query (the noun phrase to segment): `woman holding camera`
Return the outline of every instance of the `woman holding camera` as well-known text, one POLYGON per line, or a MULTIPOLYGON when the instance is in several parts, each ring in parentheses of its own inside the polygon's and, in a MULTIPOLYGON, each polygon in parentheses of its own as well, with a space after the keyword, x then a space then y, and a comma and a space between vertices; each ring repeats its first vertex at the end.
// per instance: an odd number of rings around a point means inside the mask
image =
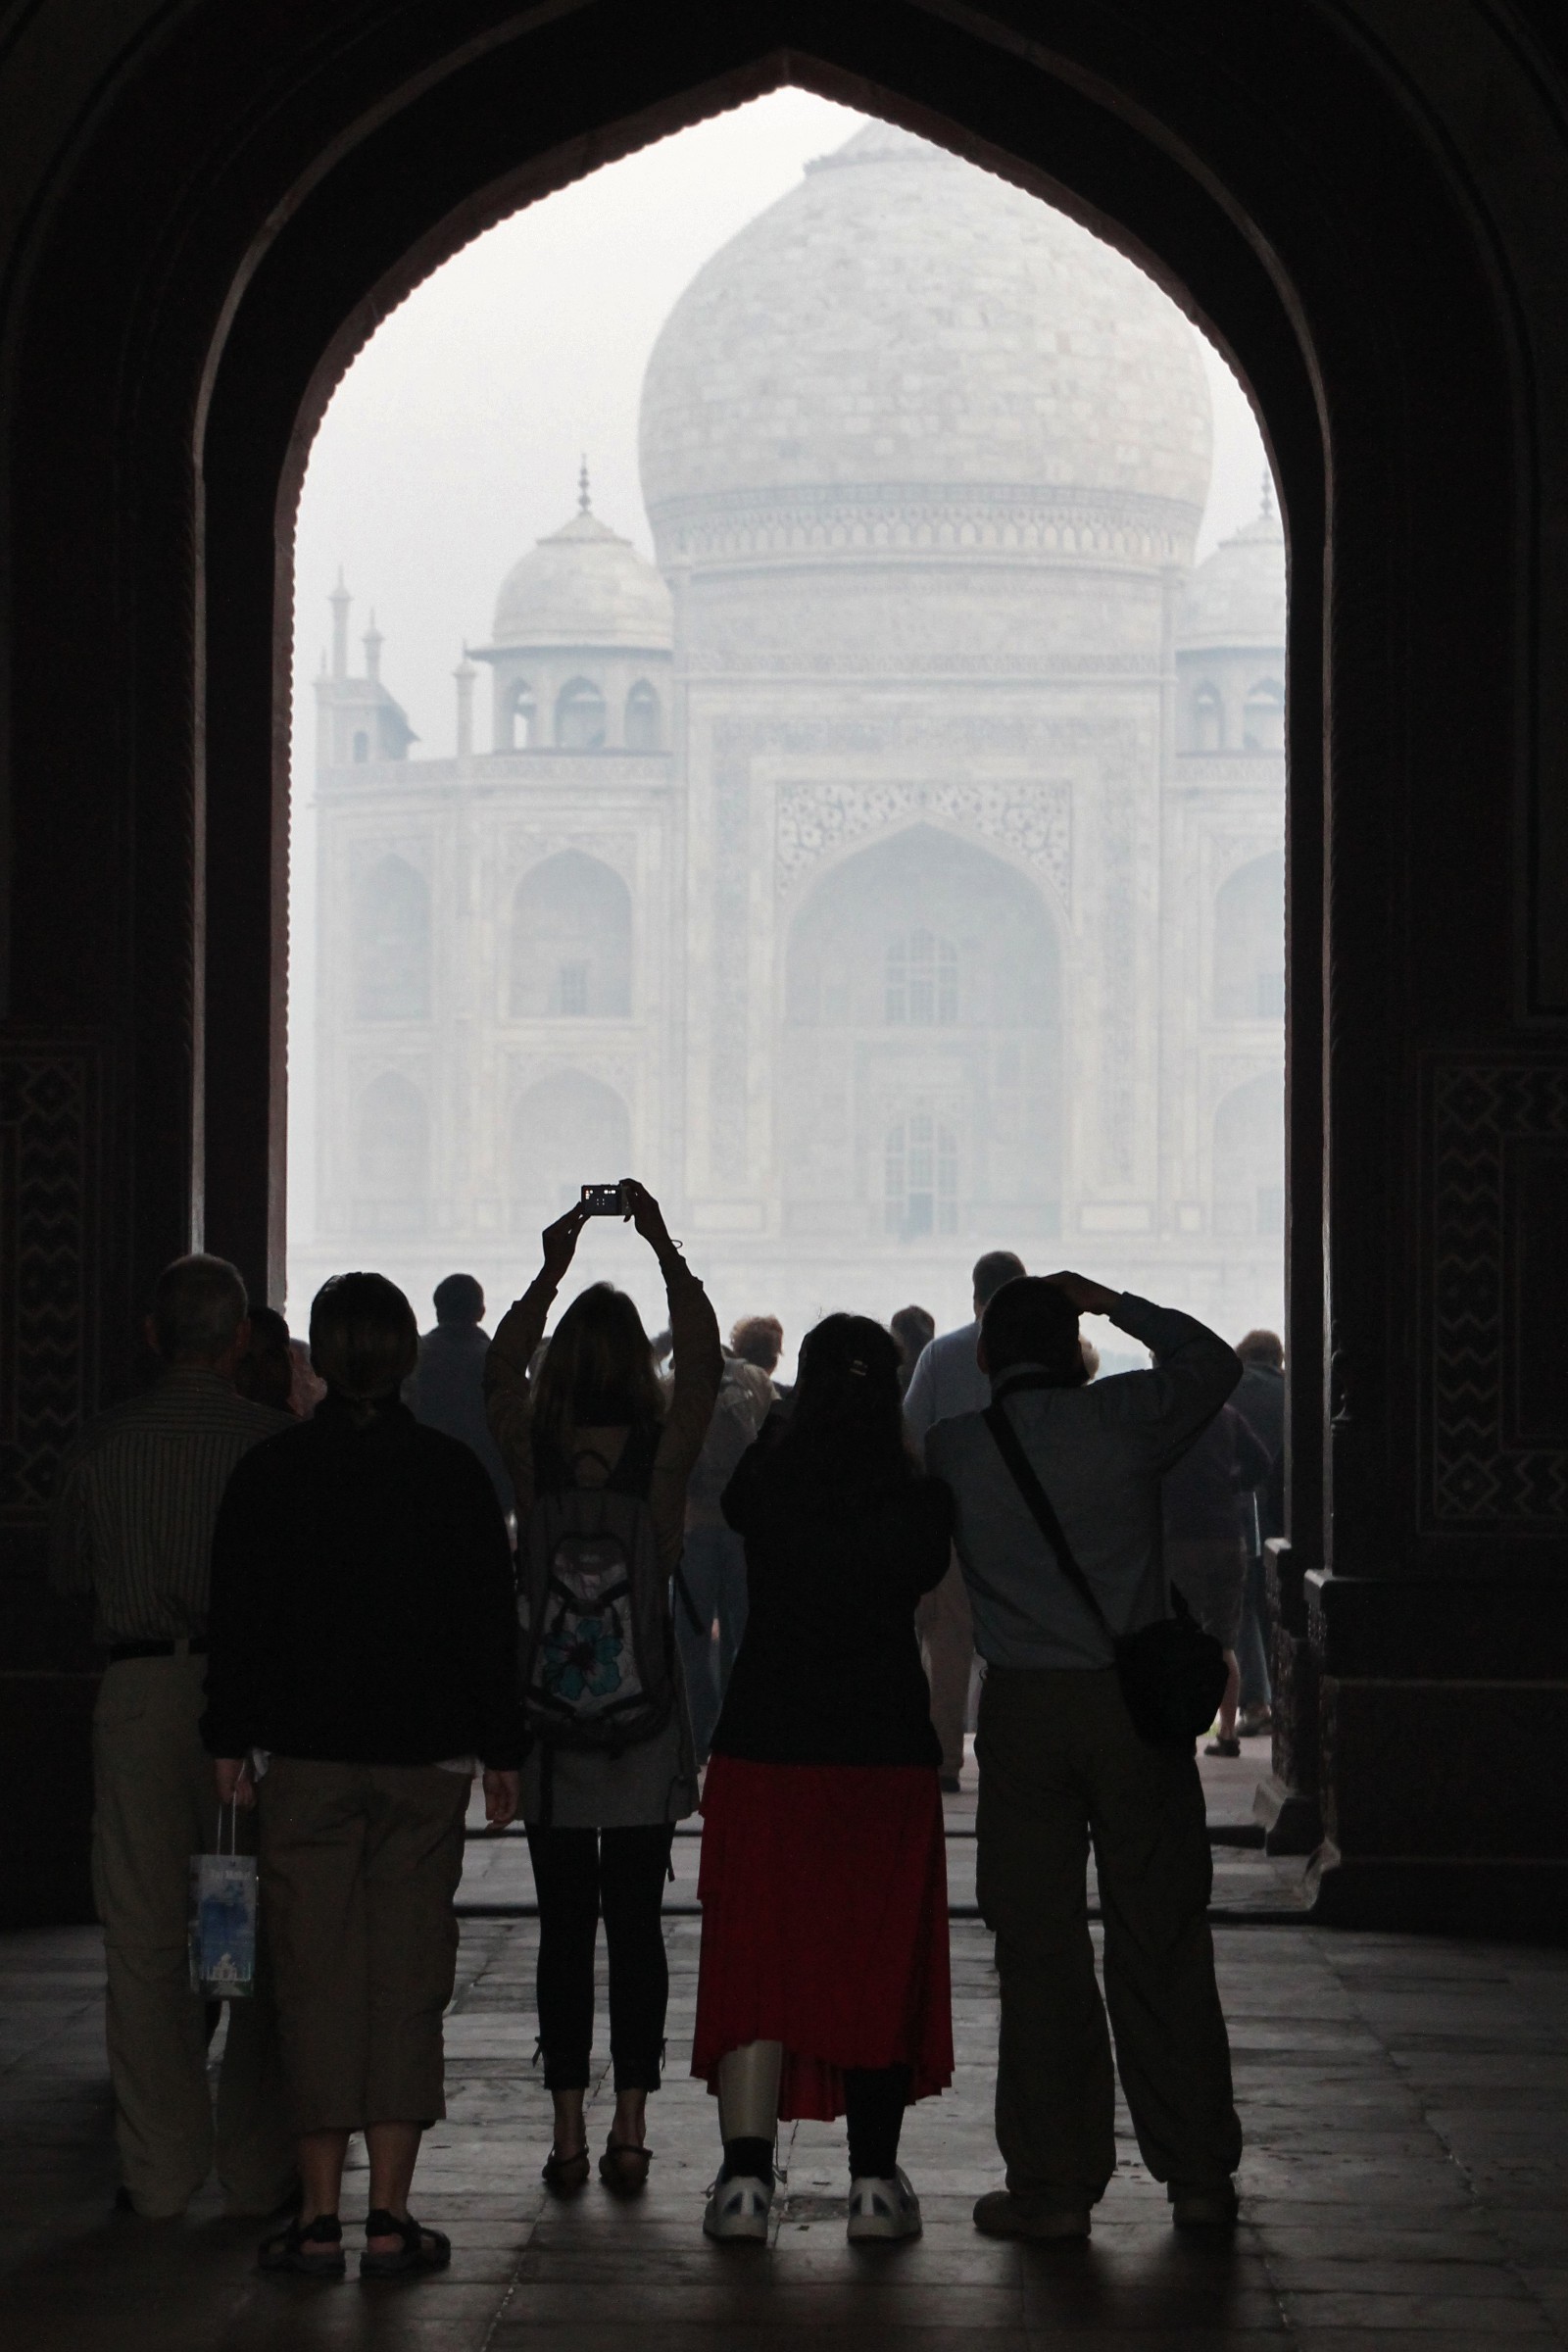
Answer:
POLYGON ((718 2095, 725 2157, 703 2225, 717 2239, 766 2236, 776 2118, 848 2118, 851 2239, 903 2238, 920 2231, 919 2204, 896 2159, 905 2106, 948 2084, 953 2068, 941 1758, 914 1629, 915 1604, 947 1572, 954 1524, 950 1492, 918 1469, 905 1443, 897 1343, 875 1322, 839 1313, 808 1334, 789 1418, 774 1414, 730 1480, 721 1507, 745 1541, 749 1621, 714 1734, 704 1796, 701 1968, 692 2068, 718 2095))
POLYGON ((554 2101, 554 2142, 543 2177, 559 2194, 579 2189, 589 2174, 584 2109, 593 2033, 595 1945, 601 1908, 607 1934, 615 2111, 599 2174, 612 2190, 633 2194, 647 2181, 646 2096, 660 2084, 668 1984, 661 1916, 674 1824, 697 1809, 697 1780, 689 1719, 667 1613, 667 1586, 680 1561, 688 1479, 708 1430, 723 1368, 717 1324, 704 1291, 668 1235, 656 1200, 631 1179, 619 1186, 619 1206, 654 1251, 665 1282, 675 1368, 668 1397, 657 1378, 649 1339, 632 1298, 604 1282, 590 1286, 564 1312, 533 1380, 528 1369, 591 1207, 581 1201, 545 1232, 542 1271, 497 1328, 484 1375, 490 1422, 516 1492, 519 1561, 535 1613, 525 1642, 525 1691, 534 1738, 524 1766, 522 1803, 539 1903, 538 2014, 546 2082, 554 2101), (627 1586, 648 1575, 640 1545, 656 1554, 658 1658, 638 1658, 569 1598, 557 1564, 590 1557, 596 1498, 603 1498, 602 1526, 624 1544, 626 1614, 644 1603, 627 1586))

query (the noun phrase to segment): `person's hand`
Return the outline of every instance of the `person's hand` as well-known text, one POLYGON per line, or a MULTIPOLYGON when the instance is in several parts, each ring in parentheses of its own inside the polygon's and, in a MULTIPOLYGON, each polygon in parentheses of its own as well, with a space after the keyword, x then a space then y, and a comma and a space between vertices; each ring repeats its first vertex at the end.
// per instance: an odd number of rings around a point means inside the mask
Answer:
POLYGON ((541 1237, 544 1274, 558 1285, 571 1265, 577 1242, 588 1214, 585 1204, 580 1200, 545 1230, 541 1237))
POLYGON ((482 1785, 486 1813, 486 1826, 494 1832, 506 1828, 515 1816, 520 1798, 520 1776, 516 1770, 494 1770, 485 1768, 482 1775, 482 1785))
POLYGON ((243 1808, 254 1807, 256 1800, 256 1788, 250 1773, 248 1758, 220 1758, 215 1760, 214 1768, 220 1806, 226 1806, 232 1803, 243 1808))
POLYGON ((1119 1294, 1075 1272, 1060 1271, 1043 1278, 1062 1290, 1077 1313, 1109 1314, 1119 1301, 1119 1294))
POLYGON ((673 1248, 659 1203, 652 1194, 636 1179, 626 1178, 621 1181, 621 1193, 628 1220, 658 1253, 673 1248))

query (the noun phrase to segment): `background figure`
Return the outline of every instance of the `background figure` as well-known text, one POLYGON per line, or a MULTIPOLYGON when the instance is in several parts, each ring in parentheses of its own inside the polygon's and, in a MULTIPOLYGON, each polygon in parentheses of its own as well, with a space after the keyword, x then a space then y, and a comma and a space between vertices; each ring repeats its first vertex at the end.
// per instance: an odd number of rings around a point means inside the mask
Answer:
POLYGON ((1270 1538, 1284 1535, 1284 1459, 1285 1404, 1284 1352, 1280 1337, 1271 1331, 1253 1330, 1237 1345, 1245 1371, 1233 1401, 1272 1459, 1268 1479, 1246 1490, 1242 1499, 1243 1537, 1249 1552, 1247 1594, 1238 1652, 1240 1679, 1238 1732, 1243 1738, 1266 1732, 1272 1725, 1268 1632, 1269 1622, 1263 1546, 1270 1538))
POLYGON ((470 1274, 455 1273, 443 1279, 432 1293, 437 1324, 419 1339, 418 1361, 406 1389, 406 1400, 417 1421, 466 1444, 484 1466, 504 1514, 514 1508, 511 1482, 488 1422, 484 1399, 484 1369, 490 1342, 482 1327, 486 1299, 479 1282, 470 1274))
POLYGON ((755 1315, 739 1319, 732 1328, 729 1344, 731 1354, 762 1374, 768 1382, 770 1401, 780 1394, 773 1380, 782 1352, 784 1337, 782 1324, 772 1315, 755 1315))
POLYGON ((326 1395, 326 1384, 319 1378, 311 1361, 308 1342, 292 1338, 290 1342, 290 1353, 293 1369, 290 1396, 290 1409, 297 1418, 308 1418, 326 1395))
MULTIPOLYGON (((981 1317, 993 1298, 1008 1282, 1024 1275, 1024 1264, 1013 1252, 1000 1250, 983 1253, 972 1269, 973 1321, 928 1342, 920 1355, 905 1395, 905 1423, 918 1455, 933 1425, 956 1414, 985 1410, 991 1400, 990 1382, 976 1361, 981 1317)), ((932 1718, 942 1744, 942 1788, 949 1794, 959 1789, 974 1651, 972 1620, 967 1590, 956 1557, 943 1581, 923 1598, 916 1619, 931 1693, 932 1718)))
POLYGON ((1240 1756, 1237 1722, 1240 1676, 1237 1653, 1249 1567, 1239 1515, 1243 1492, 1267 1479, 1271 1465, 1268 1453, 1235 1406, 1226 1403, 1184 1453, 1164 1480, 1163 1509, 1166 1571, 1202 1627, 1220 1642, 1227 1656, 1228 1678, 1219 1712, 1217 1737, 1204 1751, 1211 1755, 1240 1756))
MULTIPOLYGON (((722 1380, 707 1435, 687 1489, 685 1543, 675 1599, 675 1624, 685 1674, 695 1751, 699 1765, 706 1763, 715 1724, 746 1625, 747 1593, 744 1544, 724 1518, 719 1501, 745 1451, 755 1442, 774 1399, 768 1368, 734 1353, 725 1355, 722 1380)), ((768 1333, 782 1333, 772 1319, 754 1319, 765 1326, 759 1347, 766 1353, 768 1333)), ((736 1335, 755 1328, 740 1323, 736 1335)), ((770 1360, 776 1365, 779 1351, 773 1347, 770 1360)))
POLYGON ((923 1351, 935 1335, 935 1320, 923 1307, 911 1304, 896 1311, 890 1319, 890 1330, 900 1348, 899 1382, 901 1396, 906 1396, 916 1365, 923 1351))
POLYGON ((165 1369, 155 1388, 95 1422, 66 1456, 52 1529, 52 1583, 60 1593, 93 1595, 97 1638, 110 1653, 94 1715, 93 1886, 106 1939, 108 2046, 123 2201, 148 2220, 177 2217, 204 2182, 215 2161, 233 2212, 268 2212, 280 2201, 293 2180, 293 2154, 277 2066, 271 2002, 264 1980, 253 1998, 230 2004, 215 2120, 208 2086, 208 2017, 188 1979, 187 1921, 190 1855, 217 1849, 218 1800, 198 1727, 203 1705, 214 1527, 229 1473, 263 1440, 294 1426, 285 1415, 237 1396, 233 1377, 248 1338, 246 1287, 225 1260, 199 1254, 174 1261, 159 1278, 146 1333, 165 1369))
POLYGON ((281 1313, 269 1307, 252 1307, 249 1314, 250 1335, 248 1346, 235 1366, 234 1386, 238 1395, 276 1410, 294 1414, 293 1394, 295 1378, 295 1364, 287 1323, 281 1313))

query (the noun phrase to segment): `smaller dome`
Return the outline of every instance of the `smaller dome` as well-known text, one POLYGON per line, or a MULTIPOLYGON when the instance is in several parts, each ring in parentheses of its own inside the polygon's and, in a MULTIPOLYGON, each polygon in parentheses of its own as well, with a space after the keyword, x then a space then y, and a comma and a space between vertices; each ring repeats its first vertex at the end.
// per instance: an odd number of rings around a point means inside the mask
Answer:
POLYGON ((561 529, 545 537, 511 569, 498 593, 493 635, 497 646, 656 650, 671 647, 673 628, 671 598, 663 578, 634 548, 585 508, 561 529))
POLYGON ((1283 650, 1286 643, 1287 579, 1283 529, 1267 485, 1260 513, 1251 522, 1219 545, 1193 572, 1182 597, 1176 640, 1179 651, 1283 650))

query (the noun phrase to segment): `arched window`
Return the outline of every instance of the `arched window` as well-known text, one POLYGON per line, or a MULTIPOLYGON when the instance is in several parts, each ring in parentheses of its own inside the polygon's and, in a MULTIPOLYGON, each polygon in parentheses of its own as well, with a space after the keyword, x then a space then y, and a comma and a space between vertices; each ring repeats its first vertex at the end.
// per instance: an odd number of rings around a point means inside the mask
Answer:
POLYGON ((368 731, 358 729, 353 736, 353 760, 355 763, 365 763, 368 761, 369 742, 368 731))
POLYGON ((430 923, 428 888, 424 880, 403 858, 387 854, 362 876, 356 892, 354 946, 354 1004, 356 1017, 368 1020, 427 1019, 430 1001, 430 923))
POLYGON ((625 883, 609 866, 581 852, 564 852, 533 868, 519 884, 514 902, 510 1004, 513 1017, 575 1016, 623 1017, 630 1011, 631 902, 625 883))
POLYGON ((661 747, 661 709, 659 695, 648 681, 637 681, 628 692, 625 710, 625 747, 630 752, 656 753, 661 747))
POLYGON ((603 695, 598 686, 583 678, 576 678, 562 689, 556 705, 556 742, 559 749, 566 751, 593 751, 603 748, 606 737, 606 709, 603 695))
POLYGON ((513 1118, 512 1188, 514 1226, 524 1231, 554 1219, 578 1200, 583 1183, 613 1183, 628 1172, 632 1159, 630 1122, 625 1102, 612 1087, 579 1071, 561 1071, 539 1082, 519 1099, 513 1118))
POLYGON ((368 1235, 417 1231, 426 1223, 428 1200, 428 1122, 424 1097, 411 1081, 396 1072, 384 1072, 366 1089, 359 1102, 356 1142, 355 1220, 368 1235))
POLYGON ((527 680, 517 680, 511 690, 507 706, 507 739, 505 748, 513 750, 537 748, 537 705, 532 687, 527 680))
POLYGON ((1284 1011, 1284 870, 1282 854, 1272 853, 1249 861, 1227 878, 1216 898, 1214 943, 1214 1010, 1218 1019, 1282 1019, 1284 1011))
POLYGON ((1284 1108, 1282 1072, 1271 1072, 1250 1080, 1223 1098, 1215 1113, 1213 1166, 1213 1223, 1216 1234, 1281 1236, 1284 1230, 1284 1108))
POLYGON ((1192 737, 1194 750, 1200 753, 1213 753, 1223 750, 1225 732, 1223 700, 1218 688, 1206 681, 1196 689, 1192 703, 1192 737))
POLYGON ((955 944, 924 929, 917 929, 890 944, 885 960, 885 1017, 888 1023, 914 1026, 948 1026, 958 1020, 958 957, 955 944))
POLYGON ((888 1130, 885 1148, 885 1221, 887 1233, 906 1240, 956 1233, 957 1226, 957 1146, 955 1131, 929 1111, 914 1110, 888 1130))
POLYGON ((1244 706, 1243 726, 1243 745, 1246 750, 1256 752, 1281 752, 1284 747, 1284 693, 1282 685, 1272 678, 1257 682, 1249 689, 1244 706))

